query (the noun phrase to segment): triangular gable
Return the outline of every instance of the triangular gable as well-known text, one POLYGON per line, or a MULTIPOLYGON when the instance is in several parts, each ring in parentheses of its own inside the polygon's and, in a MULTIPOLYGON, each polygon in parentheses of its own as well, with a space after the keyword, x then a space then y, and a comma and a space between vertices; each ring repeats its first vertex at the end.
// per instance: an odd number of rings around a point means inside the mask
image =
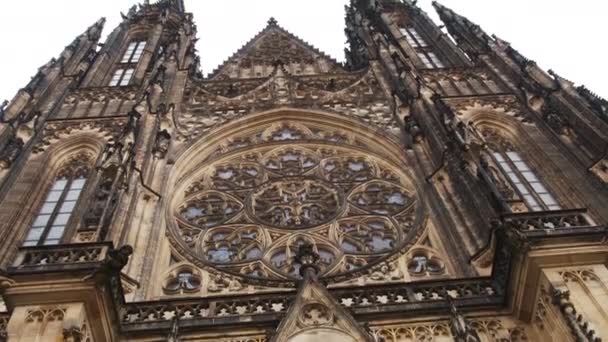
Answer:
POLYGON ((266 27, 251 40, 209 75, 210 79, 227 78, 244 78, 267 77, 270 73, 274 64, 279 61, 289 69, 293 67, 297 70, 289 70, 294 74, 310 74, 344 72, 342 65, 327 55, 279 26, 272 17, 266 27))
MULTIPOLYGON (((366 342, 373 341, 372 337, 352 316, 345 308, 341 306, 320 282, 316 276, 316 267, 306 265, 302 261, 301 272, 304 278, 299 282, 298 291, 295 301, 291 304, 288 311, 277 328, 276 334, 272 337, 271 342, 310 342, 314 341, 351 342, 366 342)), ((308 265, 316 264, 318 257, 315 252, 315 260, 308 265)), ((302 258, 300 252, 296 258, 303 260, 307 257, 302 258)))

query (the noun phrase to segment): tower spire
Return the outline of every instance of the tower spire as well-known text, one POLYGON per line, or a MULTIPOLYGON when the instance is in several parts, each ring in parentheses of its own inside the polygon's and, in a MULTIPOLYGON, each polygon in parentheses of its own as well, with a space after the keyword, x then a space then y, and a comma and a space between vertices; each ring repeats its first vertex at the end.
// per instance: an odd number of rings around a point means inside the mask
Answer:
POLYGON ((479 25, 475 24, 465 17, 458 14, 449 8, 444 6, 437 1, 433 1, 433 6, 450 34, 452 35, 461 49, 467 53, 470 57, 475 58, 480 54, 488 51, 491 38, 486 32, 481 29, 479 25))

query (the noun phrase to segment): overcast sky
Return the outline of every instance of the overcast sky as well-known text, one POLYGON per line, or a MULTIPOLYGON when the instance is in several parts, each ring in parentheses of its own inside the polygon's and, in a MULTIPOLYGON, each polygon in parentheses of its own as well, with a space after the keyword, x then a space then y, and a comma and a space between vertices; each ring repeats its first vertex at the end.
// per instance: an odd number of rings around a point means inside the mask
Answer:
MULTIPOLYGON (((608 2, 599 0, 581 0, 575 1, 555 0, 441 0, 444 4, 478 24, 489 33, 493 33, 506 40, 527 57, 536 61, 545 69, 552 69, 578 84, 584 84, 603 97, 608 97, 607 65, 608 49, 605 36, 608 32, 608 2)), ((194 13, 200 39, 198 45, 204 74, 209 73, 250 39, 265 26, 269 17, 274 16, 281 26, 342 62, 344 45, 344 6, 348 0, 232 0, 228 1, 186 0, 187 10, 194 13)), ((120 11, 125 11, 138 0, 20 0, 3 3, 0 24, 0 70, 2 77, 0 84, 0 101, 5 98, 10 99, 18 89, 24 87, 40 66, 59 54, 74 38, 100 17, 107 17, 105 35, 120 22, 120 11)), ((436 20, 438 20, 429 0, 418 0, 419 5, 436 20)))

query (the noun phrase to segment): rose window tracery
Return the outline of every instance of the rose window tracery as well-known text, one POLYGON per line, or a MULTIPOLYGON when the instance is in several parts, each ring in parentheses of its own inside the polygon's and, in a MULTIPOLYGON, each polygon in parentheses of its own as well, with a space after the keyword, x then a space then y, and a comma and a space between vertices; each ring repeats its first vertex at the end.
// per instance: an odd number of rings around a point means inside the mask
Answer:
POLYGON ((339 196, 338 191, 330 186, 313 179, 294 179, 269 183, 252 194, 251 201, 251 208, 254 216, 264 223, 273 226, 285 228, 299 228, 312 226, 324 223, 335 216, 339 208, 339 196))
POLYGON ((236 153, 216 158, 202 167, 183 184, 184 193, 175 200, 175 234, 181 245, 176 249, 186 254, 189 261, 202 267, 208 266, 246 279, 272 281, 292 281, 300 276, 300 266, 296 257, 299 246, 310 245, 319 256, 318 266, 322 278, 344 277, 398 255, 412 245, 423 224, 422 206, 413 186, 403 172, 371 154, 333 143, 312 143, 306 139, 307 129, 293 125, 281 125, 261 134, 269 143, 259 142, 236 153))

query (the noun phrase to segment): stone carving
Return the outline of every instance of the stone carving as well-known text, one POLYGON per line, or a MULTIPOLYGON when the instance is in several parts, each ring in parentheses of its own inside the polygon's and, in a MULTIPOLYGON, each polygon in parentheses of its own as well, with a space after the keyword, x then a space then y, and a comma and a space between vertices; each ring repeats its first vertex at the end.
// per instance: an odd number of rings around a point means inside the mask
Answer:
POLYGON ((569 291, 563 291, 559 289, 554 289, 552 294, 553 302, 558 307, 570 329, 572 334, 576 341, 587 341, 600 342, 602 339, 596 336, 596 332, 592 329, 587 321, 585 321, 582 315, 578 314, 576 309, 570 300, 570 295, 569 291))
POLYGON ((334 188, 318 181, 305 179, 296 181, 279 181, 268 184, 252 194, 251 207, 254 215, 263 223, 278 227, 289 228, 303 228, 323 224, 336 216, 340 201, 338 193, 334 188))
POLYGON ((72 327, 68 328, 64 328, 63 331, 63 341, 66 342, 79 342, 83 341, 83 335, 81 331, 80 327, 72 327))
POLYGON ((410 275, 414 276, 418 276, 439 275, 445 273, 445 266, 443 262, 440 258, 430 253, 426 250, 418 250, 413 253, 409 260, 407 265, 410 275))
POLYGON ((243 285, 237 279, 220 274, 211 274, 210 277, 209 283, 207 287, 208 291, 213 293, 222 292, 225 290, 229 292, 235 292, 239 291, 243 289, 243 285))
POLYGON ((27 314, 25 321, 27 323, 31 323, 35 322, 39 323, 47 321, 62 321, 66 313, 66 309, 59 307, 42 307, 38 309, 28 309, 27 314))
POLYGON ((481 341, 476 331, 463 315, 459 313, 456 306, 451 299, 451 295, 447 297, 450 309, 450 325, 452 334, 456 342, 481 342, 481 341))
POLYGON ((381 264, 373 270, 369 276, 369 279, 373 281, 385 282, 386 281, 394 281, 403 280, 403 272, 400 271, 396 262, 386 263, 381 263, 381 264))
POLYGON ((89 132, 94 134, 107 141, 116 136, 121 132, 125 125, 125 119, 121 118, 113 118, 111 119, 103 119, 72 121, 47 121, 43 128, 41 141, 33 147, 33 153, 41 153, 50 145, 68 137, 68 136, 79 133, 89 132))
POLYGON ((279 61, 294 70, 299 66, 309 66, 299 70, 309 74, 317 72, 343 71, 342 67, 335 61, 280 27, 275 21, 271 20, 266 28, 243 47, 210 75, 211 79, 262 77, 268 76, 269 66, 279 61))
POLYGON ((235 81, 200 81, 187 88, 184 94, 185 109, 177 118, 177 124, 181 138, 187 140, 201 135, 218 126, 251 113, 270 109, 280 105, 286 105, 298 108, 318 108, 357 119, 367 124, 395 133, 399 131, 398 125, 393 117, 389 102, 383 95, 383 91, 372 70, 359 74, 324 75, 312 77, 291 75, 280 65, 276 65, 269 77, 259 84, 246 81, 242 87, 235 81), (244 92, 237 96, 237 92, 244 92))
POLYGON ((302 307, 301 312, 299 319, 302 325, 307 326, 316 326, 329 325, 333 323, 334 319, 333 313, 329 309, 328 307, 320 303, 307 303, 302 307))
POLYGON ((153 151, 155 157, 162 159, 165 157, 169 149, 171 143, 172 135, 175 129, 174 116, 174 105, 165 106, 164 104, 160 104, 158 110, 157 108, 158 125, 153 151))
POLYGON ((187 268, 181 268, 169 275, 165 281, 163 285, 163 289, 165 293, 169 294, 186 293, 195 293, 200 289, 201 285, 201 280, 200 276, 196 275, 191 269, 187 268))
POLYGON ((0 169, 8 169, 18 157, 25 146, 32 138, 36 133, 40 112, 33 112, 29 114, 21 113, 11 120, 5 121, 3 117, 4 113, 2 111, 2 116, 0 116, 0 123, 4 123, 8 124, 9 134, 4 146, 0 147, 0 169))
POLYGON ((283 124, 256 134, 256 141, 282 142, 280 147, 262 144, 238 147, 242 151, 223 158, 218 156, 192 179, 187 181, 186 190, 175 214, 174 236, 178 237, 176 249, 188 255, 189 260, 199 266, 210 265, 233 275, 238 275, 256 283, 265 279, 280 282, 298 278, 300 265, 294 255, 301 244, 310 244, 320 257, 318 264, 321 277, 352 275, 367 269, 410 244, 422 224, 417 198, 407 180, 372 156, 332 144, 332 148, 318 147, 311 148, 304 144, 310 134, 318 134, 307 128, 289 124, 283 124))

